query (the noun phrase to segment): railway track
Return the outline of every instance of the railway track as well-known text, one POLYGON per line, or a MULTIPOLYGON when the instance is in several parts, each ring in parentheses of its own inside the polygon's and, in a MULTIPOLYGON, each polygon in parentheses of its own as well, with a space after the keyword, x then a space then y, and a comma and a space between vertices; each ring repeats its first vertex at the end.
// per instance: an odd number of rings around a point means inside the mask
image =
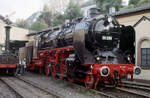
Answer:
MULTIPOLYGON (((90 92, 92 92, 93 95, 89 95, 90 96, 92 97, 90 98, 117 98, 115 97, 110 94, 106 94, 102 92, 97 91, 97 90, 85 88, 85 87, 80 85, 68 82, 67 81, 69 87, 70 85, 73 89, 74 88, 75 91, 78 90, 81 92, 85 92, 83 93, 88 92, 92 93, 90 92), (95 95, 97 96, 92 96, 95 95)), ((29 83, 33 83, 32 82, 26 79, 24 79, 17 77, 18 78, 24 81, 28 81, 29 83)), ((61 98, 66 98, 64 97, 63 97, 61 98)))
POLYGON ((18 77, 2 77, 1 79, 0 77, 1 81, 2 81, 11 88, 19 95, 21 96, 18 98, 60 98, 62 97, 58 95, 53 92, 48 91, 40 87, 39 86, 32 83, 26 80, 24 80, 18 77))
POLYGON ((102 88, 98 90, 98 91, 102 92, 106 94, 110 94, 110 95, 115 97, 116 98, 148 98, 146 96, 136 93, 127 89, 123 88, 115 87, 117 88, 102 88))
POLYGON ((143 83, 137 82, 124 81, 123 80, 123 84, 126 85, 130 85, 131 87, 131 85, 144 87, 150 88, 150 84, 143 83))
POLYGON ((16 78, 18 79, 25 82, 26 83, 31 85, 35 87, 36 88, 40 89, 40 90, 45 92, 48 93, 48 94, 53 96, 53 98, 61 98, 62 96, 63 95, 59 95, 57 92, 51 91, 49 91, 41 87, 40 86, 33 83, 27 80, 17 77, 16 78))
MULTIPOLYGON (((124 87, 120 88, 119 87, 113 88, 102 88, 101 90, 97 90, 85 88, 86 87, 77 84, 71 83, 68 82, 68 84, 72 86, 73 87, 75 87, 82 90, 79 91, 87 92, 91 92, 97 96, 97 95, 101 97, 99 98, 150 98, 148 96, 143 94, 137 93, 137 92, 127 88, 126 89, 124 84, 124 87)), ((22 80, 24 81, 28 81, 28 79, 23 80, 25 79, 22 80)), ((91 97, 94 98, 98 98, 96 97, 91 97)), ((32 83, 31 80, 30 82, 32 83)))
POLYGON ((150 97, 149 97, 146 95, 138 93, 135 92, 127 89, 123 87, 122 88, 118 87, 114 88, 101 88, 97 90, 85 88, 85 87, 75 84, 71 84, 77 86, 82 89, 86 89, 90 91, 91 92, 96 93, 94 94, 99 94, 101 96, 108 98, 150 98, 150 97))
POLYGON ((76 84, 71 83, 71 85, 77 86, 78 88, 83 89, 86 91, 87 89, 90 93, 91 92, 95 94, 97 94, 101 96, 100 98, 102 97, 107 98, 118 98, 116 97, 111 94, 107 94, 107 93, 95 90, 94 89, 86 88, 83 86, 76 84))
POLYGON ((111 88, 111 90, 110 90, 106 88, 105 88, 101 90, 98 91, 105 92, 107 94, 111 94, 116 97, 119 98, 150 98, 150 85, 148 84, 139 83, 129 82, 123 82, 123 87, 122 88, 118 87, 114 88, 115 89, 111 88))
POLYGON ((0 98, 24 98, 22 95, 17 92, 16 91, 16 90, 4 81, 2 81, 4 80, 0 78, 0 85, 3 86, 1 85, 5 86, 3 88, 2 86, 3 92, 0 92, 0 98), (5 89, 8 89, 8 91, 3 90, 5 89), (4 93, 4 94, 3 95, 3 93, 4 93), (5 95, 5 93, 6 93, 6 94, 5 95))
MULTIPOLYGON (((118 87, 114 88, 101 88, 97 90, 92 89, 88 89, 88 90, 97 94, 102 95, 105 97, 110 98, 150 98, 150 85, 138 84, 133 85, 133 84, 131 81, 132 85, 131 83, 130 85, 126 83, 127 84, 124 84, 122 88, 118 87)), ((81 88, 85 88, 83 86, 77 85, 78 86, 81 88)), ((75 85, 77 84, 72 84, 75 85)))
MULTIPOLYGON (((79 92, 85 93, 86 92, 91 92, 89 93, 93 95, 88 95, 92 97, 90 98, 150 98, 150 85, 140 84, 139 83, 125 82, 124 83, 122 88, 117 87, 115 88, 101 88, 97 90, 86 88, 83 86, 76 84, 67 82, 66 86, 67 85, 70 86, 74 89, 75 93, 79 88, 79 92), (93 96, 94 95, 96 96, 93 96)), ((47 92, 47 89, 43 88, 40 87, 40 84, 34 83, 36 82, 29 80, 31 79, 19 77, 9 77, 11 78, 6 78, 2 79, 5 83, 16 91, 16 93, 21 94, 19 95, 23 97, 19 97, 20 98, 24 98, 24 97, 25 96, 20 93, 18 93, 18 91, 14 86, 12 87, 13 84, 9 83, 13 81, 14 82, 17 84, 19 83, 17 81, 23 82, 24 83, 30 86, 31 87, 27 87, 32 89, 33 87, 40 90, 37 91, 35 91, 40 93, 41 91, 45 93, 47 94, 45 95, 49 95, 52 97, 46 97, 49 98, 60 98, 60 95, 62 97, 61 98, 65 98, 64 96, 57 94, 59 93, 57 93, 50 89, 47 92)), ((30 98, 35 98, 33 97, 27 97, 30 98)), ((33 92, 32 94, 34 95, 33 92)), ((45 96, 44 98, 46 98, 45 96)))
POLYGON ((139 83, 137 82, 138 83, 132 82, 124 82, 123 84, 123 88, 121 89, 120 87, 120 90, 126 90, 124 91, 134 93, 140 96, 147 97, 145 98, 150 98, 150 85, 148 84, 139 83))

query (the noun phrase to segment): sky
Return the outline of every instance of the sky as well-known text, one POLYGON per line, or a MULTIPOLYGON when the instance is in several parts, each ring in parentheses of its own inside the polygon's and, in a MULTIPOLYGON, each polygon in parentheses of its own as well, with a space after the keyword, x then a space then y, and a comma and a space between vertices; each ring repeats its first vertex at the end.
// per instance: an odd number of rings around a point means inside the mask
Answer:
POLYGON ((43 5, 45 4, 45 0, 0 0, 0 15, 4 16, 8 15, 12 13, 16 13, 12 15, 11 15, 9 19, 14 22, 15 20, 19 18, 21 19, 25 19, 29 17, 29 16, 35 12, 40 11, 43 9, 43 5))
MULTIPOLYGON (((9 15, 10 15, 10 14, 15 12, 16 13, 12 15, 8 18, 12 21, 15 22, 17 18, 18 19, 26 19, 35 12, 40 11, 42 10, 45 3, 48 3, 46 2, 51 0, 0 0, 0 15, 4 16, 9 15)), ((126 1, 126 2, 130 0, 124 0, 122 1, 126 1)))
POLYGON ((124 5, 128 5, 129 1, 130 0, 124 0, 122 1, 126 4, 124 5))

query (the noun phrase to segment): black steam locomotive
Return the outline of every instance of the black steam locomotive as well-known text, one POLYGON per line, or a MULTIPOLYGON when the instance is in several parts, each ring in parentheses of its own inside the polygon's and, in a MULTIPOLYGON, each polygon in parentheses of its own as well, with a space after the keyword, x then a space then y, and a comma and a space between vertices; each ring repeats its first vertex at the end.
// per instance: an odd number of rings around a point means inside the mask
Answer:
POLYGON ((9 51, 10 50, 9 47, 9 43, 10 39, 9 41, 10 37, 9 39, 10 33, 10 28, 12 27, 9 26, 4 27, 6 28, 6 39, 5 46, 5 50, 1 51, 0 52, 0 74, 5 74, 14 75, 16 71, 18 61, 18 57, 14 54, 9 51))
MULTIPOLYGON (((71 23, 64 26, 61 31, 55 32, 46 32, 36 36, 36 42, 38 42, 38 48, 39 50, 56 48, 65 47, 74 45, 75 49, 76 56, 80 59, 80 62, 85 63, 94 63, 113 64, 119 64, 134 63, 135 45, 134 47, 135 37, 135 32, 133 27, 120 25, 116 20, 116 19, 110 16, 106 15, 105 16, 101 15, 101 16, 95 18, 83 19, 79 19, 71 23), (106 58, 108 58, 108 61, 106 61, 106 58)), ((93 18, 93 14, 92 12, 92 16, 93 18)))
POLYGON ((91 8, 90 18, 79 18, 70 23, 61 26, 61 31, 52 32, 54 30, 44 31, 39 34, 37 34, 34 41, 33 51, 30 46, 30 52, 27 58, 28 64, 27 62, 28 69, 36 70, 39 69, 41 73, 43 68, 45 68, 45 73, 50 74, 54 77, 58 76, 60 79, 67 78, 70 82, 79 81, 85 83, 86 87, 94 86, 96 89, 98 82, 108 83, 108 82, 112 85, 116 84, 116 81, 121 81, 121 76, 131 74, 131 80, 133 80, 133 74, 134 70, 138 75, 140 72, 140 68, 134 66, 135 57, 134 59, 135 49, 134 43, 135 41, 135 32, 132 26, 128 26, 120 25, 114 17, 107 15, 99 15, 99 9, 91 8), (33 52, 33 56, 32 53, 33 52))

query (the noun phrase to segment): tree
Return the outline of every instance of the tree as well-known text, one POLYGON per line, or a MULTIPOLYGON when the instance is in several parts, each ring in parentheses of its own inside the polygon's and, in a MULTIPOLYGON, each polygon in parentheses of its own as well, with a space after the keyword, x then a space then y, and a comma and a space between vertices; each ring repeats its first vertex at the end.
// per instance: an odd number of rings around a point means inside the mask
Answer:
POLYGON ((129 4, 128 8, 132 8, 142 6, 150 3, 150 0, 130 0, 129 3, 129 4))
POLYGON ((136 5, 138 6, 142 6, 148 4, 150 4, 150 0, 139 0, 138 4, 136 5))
POLYGON ((81 9, 79 5, 79 4, 76 3, 76 5, 74 1, 73 3, 73 0, 71 0, 64 13, 65 17, 65 19, 69 19, 70 21, 78 17, 82 17, 83 15, 81 11, 81 9))
POLYGON ((65 19, 64 15, 61 15, 63 14, 56 12, 58 13, 54 13, 53 16, 53 26, 57 26, 64 23, 65 19))
POLYGON ((51 9, 47 6, 49 5, 44 5, 43 11, 42 12, 38 19, 40 19, 44 20, 44 21, 48 26, 49 27, 53 26, 52 25, 52 14, 51 9))
POLYGON ((37 19, 39 20, 35 20, 37 21, 32 24, 30 29, 32 30, 39 31, 43 30, 44 29, 48 28, 48 26, 43 19, 37 19))
POLYGON ((17 26, 22 28, 29 29, 30 26, 29 25, 27 21, 23 19, 17 19, 15 23, 16 25, 17 26))
POLYGON ((129 6, 128 7, 130 8, 137 7, 138 4, 140 0, 129 0, 129 6))
POLYGON ((116 8, 116 11, 119 11, 120 8, 122 8, 122 0, 96 0, 97 7, 100 8, 102 13, 108 13, 109 9, 109 8, 114 7, 116 8))

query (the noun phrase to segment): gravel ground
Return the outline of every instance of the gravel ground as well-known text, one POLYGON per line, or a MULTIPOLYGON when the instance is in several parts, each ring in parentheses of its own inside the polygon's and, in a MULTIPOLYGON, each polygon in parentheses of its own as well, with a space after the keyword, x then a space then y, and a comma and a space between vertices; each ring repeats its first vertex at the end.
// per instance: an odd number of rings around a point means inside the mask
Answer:
POLYGON ((20 98, 20 96, 15 93, 15 92, 4 83, 1 81, 0 82, 0 98, 20 98))
POLYGON ((23 76, 18 76, 23 79, 28 80, 36 84, 36 85, 40 85, 41 87, 54 92, 57 93, 63 97, 61 98, 107 98, 103 96, 89 91, 88 89, 81 89, 75 86, 74 86, 70 83, 64 80, 62 80, 50 77, 50 76, 41 75, 33 73, 28 72, 23 76))

